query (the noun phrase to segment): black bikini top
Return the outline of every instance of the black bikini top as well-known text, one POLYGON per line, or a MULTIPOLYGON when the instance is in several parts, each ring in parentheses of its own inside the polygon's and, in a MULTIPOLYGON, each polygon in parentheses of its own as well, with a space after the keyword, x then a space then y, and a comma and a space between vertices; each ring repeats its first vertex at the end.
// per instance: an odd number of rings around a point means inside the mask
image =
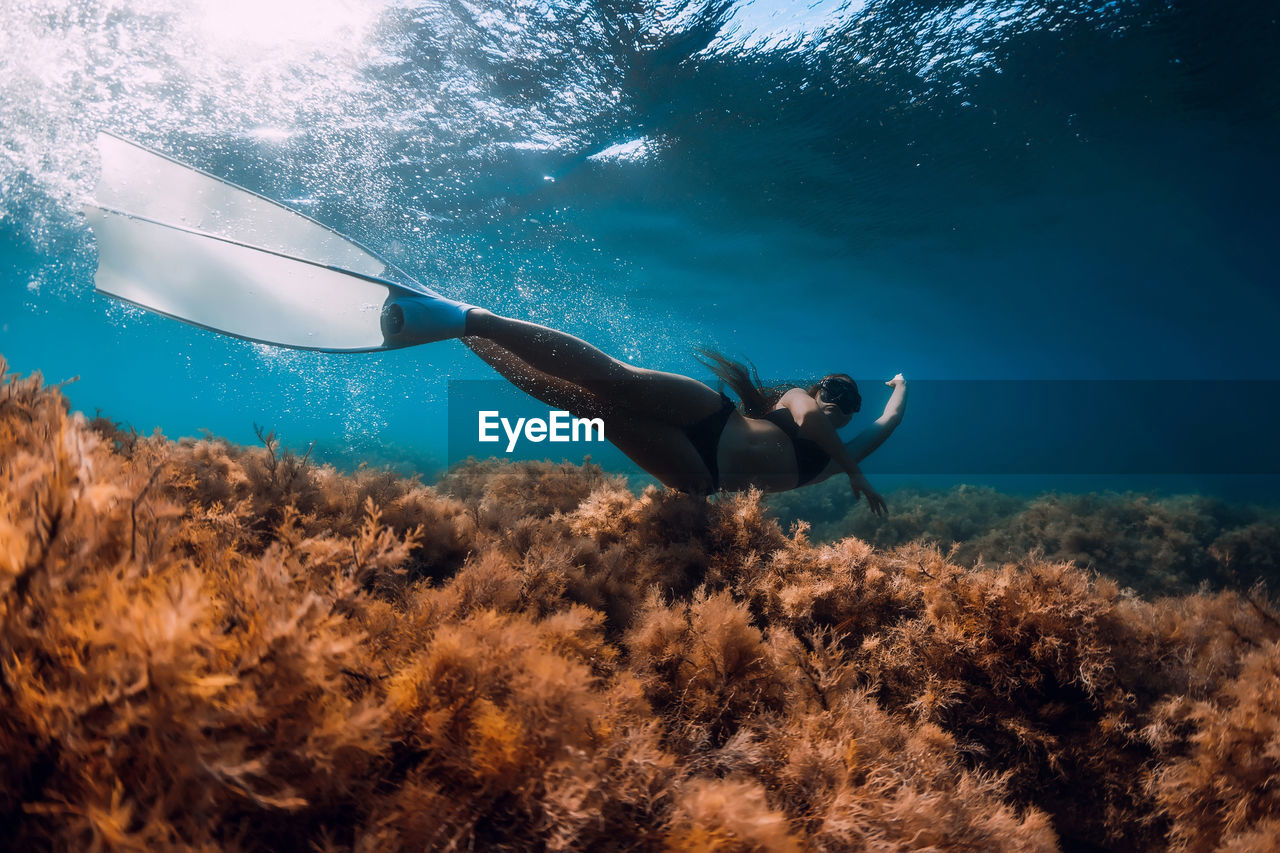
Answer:
POLYGON ((792 441, 799 476, 797 486, 805 484, 817 477, 827 467, 830 457, 816 442, 799 434, 799 428, 789 410, 784 408, 773 410, 765 414, 762 419, 770 421, 782 429, 792 441))

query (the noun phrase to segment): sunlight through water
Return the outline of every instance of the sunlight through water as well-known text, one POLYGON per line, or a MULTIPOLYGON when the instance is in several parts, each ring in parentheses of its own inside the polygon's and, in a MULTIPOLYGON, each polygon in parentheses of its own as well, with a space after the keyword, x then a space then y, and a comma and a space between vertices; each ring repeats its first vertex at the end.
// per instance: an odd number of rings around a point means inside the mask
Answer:
POLYGON ((280 434, 328 435, 335 444, 432 441, 447 377, 488 375, 470 352, 445 344, 354 360, 282 355, 108 304, 92 290, 97 247, 80 210, 96 176, 95 133, 109 130, 291 206, 358 240, 440 293, 569 331, 637 364, 697 375, 692 347, 703 343, 754 360, 764 376, 789 377, 830 370, 939 377, 1177 376, 1244 369, 1265 377, 1279 366, 1263 345, 1277 292, 1262 248, 1273 218, 1267 157, 1277 109, 1272 55, 1246 36, 1271 20, 1262 5, 1237 3, 1215 13, 1158 0, 821 0, 811 3, 716 0, 3 0, 0 4, 0 259, 6 264, 1 351, 18 368, 84 378, 69 391, 79 406, 158 412, 155 387, 176 403, 156 422, 178 435, 207 427, 243 438, 246 425, 280 412, 280 434))
POLYGON ((333 47, 343 43, 354 46, 360 44, 380 5, 369 0, 266 0, 201 0, 198 26, 211 39, 259 50, 268 48, 274 53, 300 48, 310 50, 322 47, 333 47))

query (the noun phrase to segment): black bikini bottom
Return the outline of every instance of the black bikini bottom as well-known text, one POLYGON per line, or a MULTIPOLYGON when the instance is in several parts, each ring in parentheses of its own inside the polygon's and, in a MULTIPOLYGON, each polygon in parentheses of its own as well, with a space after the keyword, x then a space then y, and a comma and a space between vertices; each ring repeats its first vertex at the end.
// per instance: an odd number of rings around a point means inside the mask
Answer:
POLYGON ((718 447, 721 434, 727 421, 736 408, 731 398, 721 392, 721 405, 720 409, 682 430, 695 448, 711 475, 712 491, 719 491, 718 447))

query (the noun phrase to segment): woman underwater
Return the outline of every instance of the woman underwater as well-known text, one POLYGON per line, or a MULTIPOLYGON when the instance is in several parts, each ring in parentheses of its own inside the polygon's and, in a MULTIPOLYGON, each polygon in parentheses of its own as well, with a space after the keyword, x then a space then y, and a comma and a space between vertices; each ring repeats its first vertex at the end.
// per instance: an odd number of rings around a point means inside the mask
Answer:
POLYGON ((695 494, 754 488, 782 492, 844 472, 857 499, 865 493, 873 513, 886 514, 886 504, 856 466, 892 433, 902 418, 907 386, 900 374, 887 382, 894 390, 881 418, 851 441, 842 444, 836 430, 848 424, 862 404, 854 381, 845 374, 829 374, 811 388, 763 389, 754 371, 709 351, 704 363, 741 397, 741 412, 727 396, 690 377, 627 365, 573 336, 537 324, 507 318, 432 292, 345 269, 353 260, 383 271, 388 265, 359 246, 284 207, 252 203, 230 208, 249 218, 229 220, 230 233, 208 234, 163 221, 169 208, 151 209, 152 199, 138 188, 157 186, 154 175, 165 174, 190 192, 192 206, 210 203, 195 189, 216 181, 223 185, 208 198, 242 202, 256 195, 112 134, 98 133, 98 145, 106 164, 85 213, 98 241, 97 290, 198 326, 271 345, 328 351, 380 350, 458 337, 517 387, 550 405, 582 417, 603 419, 610 442, 666 486, 695 494), (286 231, 338 253, 314 261, 235 240, 241 227, 252 233, 286 231), (367 326, 377 295, 385 298, 375 329, 367 326), (172 258, 194 251, 192 264, 174 264, 172 258))
POLYGON ((881 417, 851 440, 842 443, 836 431, 849 423, 862 404, 855 382, 845 374, 830 374, 810 388, 764 389, 754 371, 711 351, 702 352, 707 366, 742 399, 742 411, 724 394, 691 377, 627 365, 576 337, 533 323, 504 317, 476 307, 466 312, 463 342, 521 390, 552 406, 582 417, 604 419, 607 438, 629 458, 668 487, 695 494, 755 487, 775 493, 822 481, 840 472, 847 475, 856 500, 864 493, 874 514, 886 515, 886 503, 856 466, 894 432, 905 411, 907 384, 900 373, 885 384, 894 389, 881 417))

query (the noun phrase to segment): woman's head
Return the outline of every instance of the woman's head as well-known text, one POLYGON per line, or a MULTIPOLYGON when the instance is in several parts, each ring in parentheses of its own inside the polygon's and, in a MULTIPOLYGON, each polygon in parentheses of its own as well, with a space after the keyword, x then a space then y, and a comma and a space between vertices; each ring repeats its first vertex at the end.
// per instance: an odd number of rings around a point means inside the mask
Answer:
POLYGON ((849 423, 853 415, 861 409, 861 398, 855 381, 845 373, 829 374, 807 390, 827 413, 836 427, 840 428, 849 423))
MULTIPOLYGON (((765 386, 761 381, 754 367, 728 358, 713 349, 702 348, 697 351, 699 359, 726 385, 733 389, 739 396, 743 413, 751 417, 762 417, 775 406, 782 394, 796 385, 788 383, 765 386)), ((827 375, 807 389, 832 420, 837 429, 849 423, 853 414, 860 409, 861 399, 855 382, 849 375, 841 373, 827 375)))

